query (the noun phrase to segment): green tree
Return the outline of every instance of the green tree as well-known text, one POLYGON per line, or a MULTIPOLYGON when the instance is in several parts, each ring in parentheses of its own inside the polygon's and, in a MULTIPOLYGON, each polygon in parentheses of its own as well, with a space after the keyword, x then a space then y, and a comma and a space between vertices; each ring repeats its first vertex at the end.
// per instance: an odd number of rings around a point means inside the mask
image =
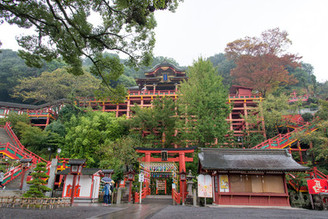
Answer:
POLYGON ((113 141, 108 141, 103 144, 97 152, 100 159, 99 168, 109 169, 114 169, 115 173, 113 180, 123 179, 123 175, 129 166, 137 166, 139 157, 134 148, 137 147, 141 147, 142 144, 140 140, 128 135, 129 136, 124 136, 113 141))
POLYGON ((145 137, 140 139, 143 141, 144 145, 148 145, 152 147, 172 147, 172 144, 178 144, 178 137, 174 135, 177 128, 176 103, 171 98, 165 97, 162 98, 158 97, 153 101, 153 108, 140 108, 139 106, 135 106, 132 110, 136 112, 133 117, 130 121, 130 125, 133 133, 139 133, 139 137, 146 133, 147 133, 145 137))
POLYGON ((102 53, 105 50, 126 54, 129 58, 130 63, 148 63, 155 43, 153 30, 156 25, 153 14, 154 10, 162 10, 167 9, 173 11, 177 6, 179 0, 155 0, 151 1, 147 0, 136 1, 118 0, 114 1, 106 0, 85 1, 81 0, 62 1, 56 0, 31 0, 29 1, 0 1, 0 18, 7 23, 16 25, 21 28, 35 28, 36 34, 34 35, 22 36, 18 38, 19 45, 25 50, 19 51, 20 56, 26 60, 27 65, 39 67, 42 65, 42 60, 49 61, 57 57, 61 56, 64 61, 69 64, 68 72, 77 75, 83 74, 81 56, 87 57, 94 64, 90 71, 94 74, 102 78, 110 93, 115 95, 116 91, 109 86, 109 80, 117 80, 122 73, 122 65, 117 58, 104 57, 102 53), (91 15, 97 17, 98 23, 93 22, 91 15))
POLYGON ((10 95, 14 87, 18 84, 18 80, 29 77, 37 77, 42 73, 40 72, 48 71, 52 72, 58 68, 65 66, 63 62, 56 60, 51 61, 53 62, 45 62, 42 68, 32 68, 27 66, 24 62, 24 60, 19 57, 17 52, 10 50, 1 50, 0 53, 0 101, 9 101, 20 102, 16 99, 13 99, 10 95))
POLYGON ((292 113, 295 112, 295 105, 290 105, 288 102, 289 97, 285 95, 281 94, 280 96, 273 96, 272 94, 268 94, 270 95, 267 95, 264 101, 260 103, 259 102, 260 109, 263 113, 265 123, 267 138, 271 138, 279 134, 279 129, 280 125, 285 127, 288 123, 290 121, 284 120, 283 119, 283 115, 287 115, 292 113))
POLYGON ((193 66, 189 67, 187 74, 189 78, 180 85, 180 93, 178 101, 180 115, 185 118, 182 119, 180 131, 184 139, 193 141, 196 146, 204 147, 214 142, 216 137, 220 142, 224 142, 224 136, 227 132, 228 126, 226 119, 230 111, 230 107, 228 103, 228 93, 222 83, 222 77, 217 75, 217 70, 213 67, 212 63, 201 58, 196 62, 194 62, 193 66))
POLYGON ((104 146, 102 145, 108 145, 112 141, 118 139, 127 134, 127 129, 121 122, 126 119, 123 117, 116 118, 114 114, 110 113, 97 112, 89 111, 88 113, 82 114, 78 116, 72 115, 70 121, 65 123, 66 131, 67 133, 65 137, 62 153, 63 156, 73 158, 83 158, 87 159, 87 165, 93 167, 98 166, 100 162, 100 158, 97 152, 104 146))
POLYGON ((38 77, 31 78, 26 78, 19 80, 20 84, 17 85, 14 89, 13 97, 23 99, 23 101, 33 101, 34 103, 43 102, 48 102, 57 100, 65 98, 80 96, 94 96, 94 92, 99 88, 101 81, 89 73, 85 72, 83 76, 77 76, 70 74, 64 69, 58 69, 53 72, 44 72, 38 77))
POLYGON ((4 120, 7 122, 9 122, 14 132, 17 136, 19 139, 20 137, 20 130, 21 124, 17 124, 19 123, 23 123, 27 125, 30 124, 30 120, 27 114, 26 113, 22 114, 19 114, 15 112, 10 112, 6 119, 4 120))
POLYGON ((30 181, 26 183, 31 184, 29 190, 22 196, 27 197, 33 197, 40 198, 45 197, 44 193, 47 191, 51 191, 51 189, 44 185, 47 184, 46 180, 44 180, 49 178, 49 177, 46 173, 47 169, 46 168, 46 164, 44 163, 38 163, 36 167, 32 173, 31 174, 33 178, 31 181, 30 181))
POLYGON ((215 55, 208 58, 208 60, 210 60, 212 62, 213 66, 217 68, 218 72, 219 75, 222 76, 222 82, 226 87, 230 88, 232 84, 232 78, 230 74, 230 72, 233 68, 237 67, 236 66, 233 60, 228 60, 225 55, 226 54, 221 53, 219 54, 215 54, 215 55))

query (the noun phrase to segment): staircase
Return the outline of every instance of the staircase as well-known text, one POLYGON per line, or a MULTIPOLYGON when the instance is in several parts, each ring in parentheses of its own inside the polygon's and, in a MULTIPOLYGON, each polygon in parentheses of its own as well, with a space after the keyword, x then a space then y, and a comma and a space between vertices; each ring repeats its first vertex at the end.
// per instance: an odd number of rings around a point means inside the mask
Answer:
MULTIPOLYGON (((3 154, 12 159, 32 159, 30 166, 26 167, 26 171, 30 169, 40 162, 44 162, 47 164, 47 168, 49 171, 51 162, 48 161, 39 156, 25 148, 20 142, 17 137, 12 130, 8 122, 6 125, 0 128, 0 154, 3 154)), ((14 187, 12 188, 17 188, 17 178, 22 174, 23 170, 22 166, 20 165, 7 172, 4 177, 3 185, 5 185, 9 188, 14 187), (10 181, 12 185, 7 185, 10 181)))
POLYGON ((0 128, 0 143, 3 142, 1 143, 6 143, 8 142, 13 145, 14 145, 13 141, 11 140, 6 131, 5 128, 1 127, 0 128))
POLYGON ((302 126, 298 128, 297 128, 291 132, 284 134, 280 134, 259 144, 252 148, 253 149, 283 149, 287 147, 289 147, 295 142, 298 140, 296 136, 294 135, 297 133, 301 133, 308 134, 318 129, 314 125, 308 124, 306 124, 302 126))
POLYGON ((142 204, 155 204, 155 203, 157 204, 172 205, 173 201, 172 200, 172 196, 170 195, 148 195, 147 197, 142 200, 142 204))

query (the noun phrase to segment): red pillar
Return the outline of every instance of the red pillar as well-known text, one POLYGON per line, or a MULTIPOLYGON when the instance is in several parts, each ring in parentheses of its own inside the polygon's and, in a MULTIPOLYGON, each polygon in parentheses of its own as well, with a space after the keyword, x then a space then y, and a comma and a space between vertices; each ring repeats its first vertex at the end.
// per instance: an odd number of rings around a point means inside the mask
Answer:
MULTIPOLYGON (((151 157, 151 153, 150 152, 146 152, 145 155, 145 163, 146 161, 149 165, 151 157)), ((150 182, 149 181, 145 181, 145 183, 144 183, 147 190, 151 187, 149 187, 150 182)))
POLYGON ((76 176, 74 173, 73 178, 73 180, 71 194, 71 199, 70 202, 71 200, 70 206, 72 206, 74 202, 75 188, 76 180, 76 176))
MULTIPOLYGON (((182 172, 186 172, 185 161, 185 153, 183 152, 179 152, 179 170, 180 174, 182 172)), ((181 181, 181 178, 180 180, 180 194, 184 194, 185 193, 186 185, 186 181, 181 181)))

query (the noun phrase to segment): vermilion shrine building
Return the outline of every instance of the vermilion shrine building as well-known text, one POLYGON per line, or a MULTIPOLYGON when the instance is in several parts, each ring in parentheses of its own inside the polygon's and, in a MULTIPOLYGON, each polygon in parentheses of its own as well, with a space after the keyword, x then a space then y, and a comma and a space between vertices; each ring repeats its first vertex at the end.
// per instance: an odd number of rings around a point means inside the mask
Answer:
MULTIPOLYGON (((129 89, 124 103, 114 104, 109 100, 107 101, 103 101, 87 98, 79 98, 79 100, 76 104, 81 107, 90 107, 95 111, 100 110, 104 112, 114 112, 118 116, 126 115, 128 119, 132 114, 132 109, 135 104, 142 107, 152 107, 152 100, 158 96, 161 97, 165 96, 170 97, 176 100, 179 94, 178 89, 179 85, 183 80, 187 80, 185 70, 177 68, 171 64, 164 62, 145 73, 145 77, 143 78, 136 79, 138 86, 129 89)), ((258 94, 252 93, 252 89, 250 88, 239 86, 231 86, 227 103, 228 104, 232 104, 232 110, 227 119, 226 119, 230 126, 230 130, 234 132, 234 136, 243 136, 247 133, 260 133, 265 137, 265 129, 263 116, 258 110, 258 102, 262 102, 262 97, 258 94), (247 122, 247 117, 251 114, 256 115, 257 120, 255 125, 247 122)))
POLYGON ((285 175, 286 172, 304 172, 310 168, 304 167, 295 161, 287 150, 277 149, 273 150, 249 149, 234 149, 202 148, 199 154, 199 172, 202 174, 208 174, 212 176, 213 188, 213 203, 220 205, 246 205, 269 206, 290 206, 288 192, 285 175))

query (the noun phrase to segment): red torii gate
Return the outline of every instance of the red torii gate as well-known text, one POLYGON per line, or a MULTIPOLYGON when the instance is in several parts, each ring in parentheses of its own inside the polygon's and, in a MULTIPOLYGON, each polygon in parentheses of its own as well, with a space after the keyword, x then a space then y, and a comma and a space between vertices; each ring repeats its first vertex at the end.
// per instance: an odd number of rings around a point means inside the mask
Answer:
MULTIPOLYGON (((186 167, 185 163, 188 162, 193 162, 193 156, 189 157, 186 157, 186 154, 190 154, 194 153, 195 148, 135 148, 136 152, 140 154, 145 154, 145 156, 141 157, 139 161, 142 162, 179 162, 179 170, 180 174, 182 172, 186 173, 186 167), (153 154, 160 154, 163 156, 159 157, 154 157, 150 156, 153 154)), ((186 181, 181 181, 180 179, 180 191, 182 187, 186 193, 186 181)), ((149 187, 149 184, 145 186, 149 187)))

